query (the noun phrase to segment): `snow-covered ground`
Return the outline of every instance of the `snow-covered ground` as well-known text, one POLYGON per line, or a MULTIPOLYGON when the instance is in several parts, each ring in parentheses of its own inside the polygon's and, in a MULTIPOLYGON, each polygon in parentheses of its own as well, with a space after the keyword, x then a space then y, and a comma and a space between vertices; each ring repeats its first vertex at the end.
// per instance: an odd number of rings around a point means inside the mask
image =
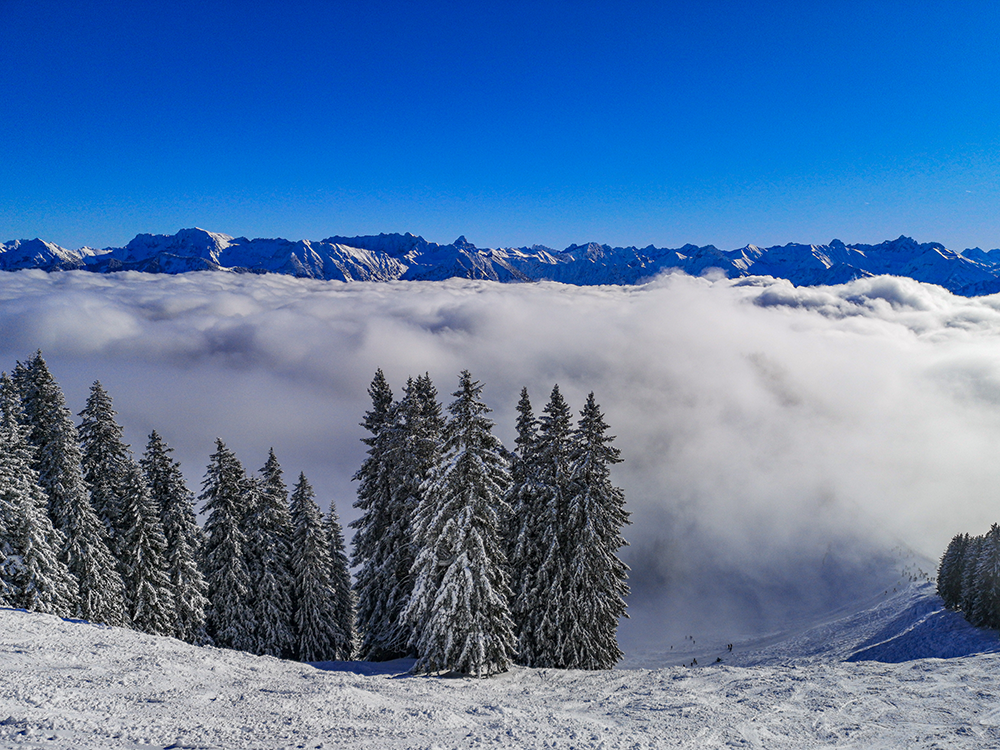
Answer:
POLYGON ((50 748, 509 748, 816 747, 986 748, 1000 745, 1000 646, 995 633, 973 629, 959 616, 942 610, 930 583, 910 583, 808 626, 736 642, 733 647, 694 635, 673 647, 630 655, 621 669, 595 673, 517 668, 491 680, 409 676, 406 662, 303 664, 190 645, 169 639, 13 610, 0 610, 0 746, 50 748), (699 666, 638 667, 691 660, 699 666))

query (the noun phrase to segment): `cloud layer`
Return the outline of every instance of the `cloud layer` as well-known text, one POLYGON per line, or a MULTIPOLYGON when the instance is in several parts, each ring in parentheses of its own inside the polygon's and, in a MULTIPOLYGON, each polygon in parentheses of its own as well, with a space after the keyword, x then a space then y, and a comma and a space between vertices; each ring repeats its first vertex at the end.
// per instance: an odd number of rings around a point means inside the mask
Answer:
POLYGON ((203 273, 179 276, 0 273, 0 369, 41 348, 77 412, 93 379, 100 379, 113 397, 129 439, 139 451, 154 427, 174 446, 194 489, 218 435, 253 469, 262 465, 272 444, 290 479, 305 470, 323 498, 335 501, 344 521, 354 517, 352 476, 363 456, 361 418, 368 405, 366 389, 376 368, 382 367, 397 392, 408 375, 429 371, 447 404, 463 367, 484 381, 500 437, 511 446, 517 392, 526 384, 538 412, 557 381, 575 409, 593 389, 626 459, 613 476, 626 492, 634 523, 627 532, 638 633, 655 630, 661 617, 678 618, 700 591, 713 602, 704 618, 726 616, 749 628, 773 603, 844 597, 843 571, 863 569, 873 550, 901 543, 933 558, 958 531, 982 532, 998 515, 1000 423, 1000 297, 964 298, 906 279, 882 277, 835 287, 801 288, 767 278, 734 281, 670 275, 640 287, 572 287, 555 284, 501 285, 485 282, 348 284, 281 277, 203 273))

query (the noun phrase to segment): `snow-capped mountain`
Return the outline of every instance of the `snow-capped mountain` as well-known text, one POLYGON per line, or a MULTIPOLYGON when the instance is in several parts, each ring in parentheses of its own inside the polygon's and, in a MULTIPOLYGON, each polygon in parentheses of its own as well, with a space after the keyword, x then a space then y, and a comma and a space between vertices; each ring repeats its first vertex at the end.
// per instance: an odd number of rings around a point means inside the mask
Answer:
POLYGON ((789 244, 765 248, 752 245, 726 252, 713 246, 686 245, 678 249, 617 247, 599 244, 573 245, 561 251, 541 246, 513 248, 479 248, 462 237, 445 246, 408 233, 350 237, 335 236, 319 241, 234 237, 193 227, 171 235, 140 234, 122 248, 69 250, 41 240, 14 240, 0 245, 0 270, 39 268, 47 271, 81 269, 104 273, 126 270, 173 274, 201 270, 286 274, 301 277, 349 281, 438 280, 457 277, 513 282, 548 280, 577 285, 634 284, 671 268, 697 276, 714 267, 730 278, 764 275, 787 279, 798 285, 839 284, 861 277, 887 274, 905 276, 944 287, 957 294, 970 296, 1000 292, 1000 249, 986 252, 976 247, 959 254, 937 243, 919 243, 905 236, 875 245, 847 245, 836 238, 826 245, 789 244))

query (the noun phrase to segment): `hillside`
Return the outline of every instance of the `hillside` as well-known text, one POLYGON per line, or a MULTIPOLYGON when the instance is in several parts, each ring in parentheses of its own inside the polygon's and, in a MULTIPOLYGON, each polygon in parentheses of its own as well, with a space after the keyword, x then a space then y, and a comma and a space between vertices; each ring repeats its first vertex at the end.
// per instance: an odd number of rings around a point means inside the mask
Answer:
POLYGON ((170 235, 140 234, 122 248, 69 250, 41 240, 13 240, 0 245, 0 270, 42 269, 48 271, 77 269, 105 273, 127 270, 173 274, 204 270, 283 274, 299 277, 347 281, 432 280, 462 278, 514 282, 548 280, 577 285, 632 285, 673 268, 695 276, 715 268, 730 278, 765 276, 786 279, 799 286, 841 284, 864 276, 895 275, 935 284, 966 297, 1000 292, 1000 249, 987 252, 977 248, 959 254, 937 243, 921 243, 904 236, 877 244, 846 244, 836 239, 825 245, 793 244, 763 248, 752 245, 729 251, 689 244, 677 249, 616 247, 595 243, 572 245, 561 251, 537 245, 517 248, 478 248, 463 236, 445 246, 408 233, 349 237, 335 236, 319 241, 235 237, 191 227, 170 235))
POLYGON ((691 645, 684 658, 697 654, 699 667, 634 668, 591 673, 518 668, 490 681, 406 676, 407 662, 301 664, 217 649, 192 647, 176 640, 12 610, 0 610, 0 746, 9 747, 82 748, 238 748, 693 747, 722 746, 800 748, 847 744, 858 747, 991 747, 1000 742, 1000 725, 995 674, 1000 665, 996 635, 970 628, 958 615, 942 611, 929 583, 910 584, 855 613, 788 633, 736 642, 733 653, 721 650, 722 663, 711 663, 718 647, 691 645))

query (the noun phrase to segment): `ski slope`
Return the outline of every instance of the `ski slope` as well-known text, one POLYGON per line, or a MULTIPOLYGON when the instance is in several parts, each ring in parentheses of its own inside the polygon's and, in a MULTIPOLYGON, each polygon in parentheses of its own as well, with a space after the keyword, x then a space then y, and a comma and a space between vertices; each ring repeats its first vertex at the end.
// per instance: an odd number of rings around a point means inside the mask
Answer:
POLYGON ((627 657, 624 668, 603 672, 516 669, 490 680, 408 676, 408 662, 301 664, 211 648, 198 648, 170 639, 14 610, 0 610, 0 746, 31 748, 593 748, 733 747, 789 748, 842 747, 908 747, 986 748, 1000 746, 1000 648, 995 633, 973 629, 957 614, 942 610, 929 582, 907 584, 846 614, 836 613, 803 627, 729 645, 691 637, 682 644, 627 657), (698 666, 659 666, 668 662, 689 663, 697 658, 698 666), (637 657, 658 668, 639 668, 637 657))

